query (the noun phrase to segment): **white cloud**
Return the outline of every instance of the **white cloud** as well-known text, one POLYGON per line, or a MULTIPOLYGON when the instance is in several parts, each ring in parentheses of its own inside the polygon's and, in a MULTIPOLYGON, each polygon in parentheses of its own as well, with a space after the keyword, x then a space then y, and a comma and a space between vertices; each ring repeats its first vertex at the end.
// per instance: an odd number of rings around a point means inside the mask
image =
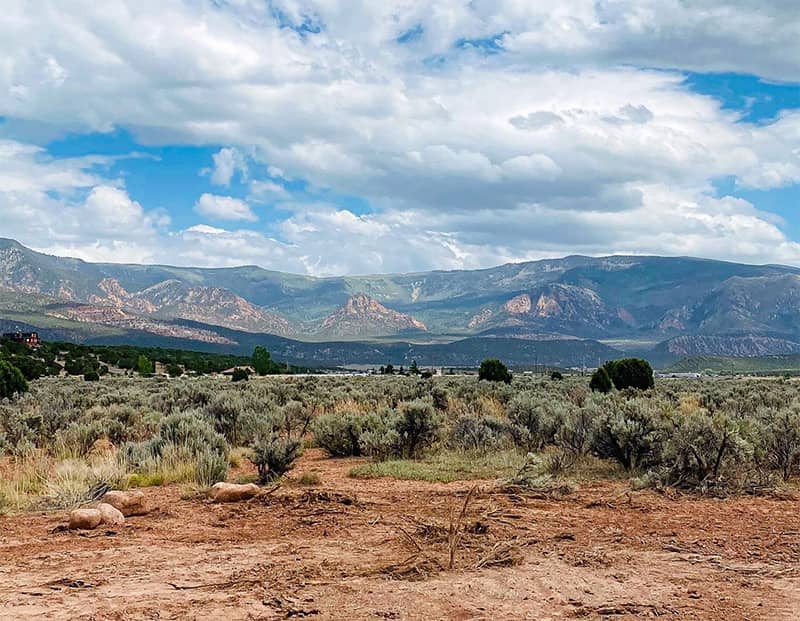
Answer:
POLYGON ((197 233, 205 235, 223 235, 227 233, 227 230, 214 227, 207 225, 199 224, 185 229, 184 233, 197 233))
MULTIPOLYGON (((746 123, 714 99, 693 93, 684 82, 684 71, 733 71, 781 81, 800 80, 800 20, 795 1, 578 0, 574 1, 462 0, 383 2, 328 0, 199 0, 188 2, 66 0, 57 3, 9 0, 0 23, 0 114, 28 132, 128 128, 144 143, 226 145, 213 156, 212 183, 228 188, 238 174, 249 190, 247 201, 283 205, 285 218, 263 231, 231 231, 202 224, 169 234, 164 217, 131 200, 121 182, 97 173, 97 158, 50 159, 39 148, 13 141, 0 142, 0 204, 3 233, 25 237, 24 222, 41 217, 50 247, 69 248, 84 257, 157 257, 168 262, 215 264, 255 262, 275 268, 320 273, 484 266, 500 261, 574 252, 690 253, 726 258, 800 263, 797 248, 770 214, 731 198, 715 198, 710 188, 715 179, 731 176, 740 187, 766 190, 800 183, 800 112, 785 112, 766 124, 746 123), (362 216, 336 205, 294 206, 290 179, 307 182, 307 194, 362 197, 376 212, 362 216), (479 48, 488 41, 503 52, 484 56, 479 48), (276 22, 273 9, 286 21, 304 34, 276 22), (396 42, 406 32, 416 33, 407 44, 396 42), (158 254, 167 239, 171 256, 158 254)), ((205 193, 194 209, 212 220, 254 222, 258 219, 246 201, 205 193)))
POLYGON ((247 165, 244 157, 238 149, 227 147, 221 149, 211 157, 213 157, 214 168, 210 173, 211 182, 216 185, 229 186, 235 173, 240 172, 245 178, 247 174, 247 165))
POLYGON ((0 235, 11 237, 40 250, 99 261, 144 261, 152 259, 158 238, 169 224, 169 217, 163 213, 145 210, 140 204, 132 200, 119 182, 103 178, 90 171, 103 158, 82 158, 52 159, 41 148, 11 141, 0 141, 0 235))
MULTIPOLYGON (((427 207, 388 207, 380 213, 359 215, 332 204, 281 203, 286 218, 263 232, 199 224, 171 233, 166 215, 145 209, 128 195, 123 186, 89 172, 97 161, 91 158, 53 159, 35 146, 5 141, 0 142, 0 232, 42 251, 100 261, 154 262, 184 265, 223 266, 255 264, 274 269, 324 275, 486 267, 503 262, 557 256, 575 252, 598 255, 611 253, 697 255, 723 259, 800 264, 800 245, 782 233, 780 220, 743 200, 730 197, 714 198, 707 185, 679 188, 667 183, 626 184, 609 189, 597 200, 552 200, 468 209, 433 210, 427 207)), ((549 171, 548 161, 533 157, 533 172, 549 171)), ((513 165, 500 167, 505 180, 513 165)))
POLYGON ((253 180, 249 186, 249 192, 248 199, 255 202, 264 202, 289 198, 289 194, 285 188, 279 184, 269 180, 253 180))
POLYGON ((253 212, 248 204, 242 200, 227 196, 222 196, 205 193, 200 196, 195 206, 195 211, 200 214, 215 220, 238 221, 247 221, 254 222, 259 219, 253 212))

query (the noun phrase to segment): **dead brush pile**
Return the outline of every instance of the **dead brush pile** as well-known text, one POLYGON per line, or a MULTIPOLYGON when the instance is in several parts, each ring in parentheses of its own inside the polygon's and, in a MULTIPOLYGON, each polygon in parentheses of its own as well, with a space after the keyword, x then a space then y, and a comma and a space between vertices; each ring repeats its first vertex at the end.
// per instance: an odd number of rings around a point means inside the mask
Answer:
POLYGON ((521 564, 524 560, 524 548, 535 542, 534 538, 519 536, 519 532, 528 530, 527 526, 514 521, 521 516, 479 502, 489 494, 481 491, 475 485, 462 499, 458 498, 453 502, 447 520, 409 516, 403 518, 403 523, 396 526, 399 536, 399 543, 407 552, 409 556, 381 568, 376 572, 400 580, 425 580, 444 571, 463 570, 476 570, 493 567, 507 567, 521 564), (517 531, 514 536, 509 531, 517 531))
POLYGON ((573 482, 542 472, 542 464, 537 455, 529 454, 524 466, 512 477, 499 483, 496 488, 500 493, 519 495, 527 497, 542 499, 560 499, 570 495, 576 491, 577 487, 573 482))

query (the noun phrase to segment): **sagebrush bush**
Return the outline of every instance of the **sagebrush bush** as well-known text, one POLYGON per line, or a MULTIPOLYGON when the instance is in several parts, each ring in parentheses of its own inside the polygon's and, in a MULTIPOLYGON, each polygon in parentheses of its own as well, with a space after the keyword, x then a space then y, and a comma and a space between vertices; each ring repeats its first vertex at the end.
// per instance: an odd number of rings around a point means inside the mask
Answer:
POLYGON ((386 408, 379 413, 371 416, 369 421, 359 438, 359 442, 361 453, 381 461, 403 456, 403 440, 399 432, 400 414, 390 408, 386 408))
POLYGON ((279 478, 293 468, 295 460, 300 456, 302 444, 298 441, 274 435, 256 441, 252 447, 253 455, 252 459, 257 468, 260 484, 266 484, 279 478))
POLYGON ((661 449, 663 448, 664 430, 658 411, 650 407, 645 399, 635 399, 629 400, 615 395, 607 398, 601 402, 599 415, 595 418, 590 442, 592 452, 599 457, 613 459, 620 463, 626 471, 649 467, 659 462, 661 449))
POLYGON ((553 444, 566 453, 576 457, 581 457, 588 454, 594 420, 596 413, 592 407, 576 407, 571 402, 562 409, 561 414, 557 419, 557 427, 553 439, 553 444))
POLYGON ((503 421, 491 416, 474 416, 466 415, 458 418, 450 430, 447 444, 452 448, 463 450, 487 451, 499 448, 505 444, 510 434, 508 424, 503 421))
POLYGON ((194 481, 203 487, 211 487, 216 483, 225 481, 227 478, 229 462, 226 456, 217 451, 210 447, 209 449, 195 454, 195 474, 194 481))
POLYGON ((155 472, 167 472, 163 478, 175 481, 192 481, 204 487, 226 479, 228 466, 228 445, 223 436, 215 431, 199 412, 174 413, 165 418, 160 425, 158 434, 149 440, 138 443, 129 443, 122 446, 119 452, 119 458, 130 471, 140 474, 151 474, 155 472))
POLYGON ((800 402, 795 401, 790 406, 766 411, 755 424, 755 429, 751 434, 755 445, 754 450, 760 452, 760 456, 765 459, 768 466, 780 472, 783 481, 788 481, 800 461, 800 402))
POLYGON ((559 383, 544 377, 518 375, 512 384, 479 381, 474 377, 444 377, 427 380, 407 377, 267 377, 234 385, 226 378, 171 379, 109 376, 99 382, 82 382, 80 378, 32 380, 28 393, 0 402, 0 445, 5 465, 0 490, 7 506, 22 507, 47 494, 46 483, 60 460, 92 461, 96 441, 108 450, 106 439, 116 448, 118 465, 135 485, 201 481, 201 486, 224 477, 228 446, 248 448, 266 442, 279 471, 281 450, 312 439, 334 454, 365 455, 379 460, 434 459, 439 448, 453 448, 452 453, 484 459, 502 451, 508 437, 519 450, 540 452, 542 474, 584 467, 586 452, 624 465, 633 475, 646 473, 653 484, 729 493, 758 490, 778 479, 791 479, 800 467, 800 404, 795 383, 768 381, 662 381, 651 391, 625 389, 606 395, 589 392, 589 378, 566 375, 559 383), (40 473, 35 464, 47 465, 40 473))
POLYGON ((535 391, 525 391, 512 398, 507 407, 507 415, 510 425, 510 431, 517 445, 529 450, 540 450, 546 445, 552 443, 558 426, 558 419, 553 410, 553 402, 543 401, 535 391))
POLYGON ((443 422, 441 417, 430 402, 421 400, 417 400, 401 404, 399 411, 400 415, 396 420, 396 430, 400 437, 404 456, 414 458, 438 440, 443 422))
POLYGON ((360 440, 363 433, 368 430, 368 416, 359 412, 346 412, 339 414, 325 414, 316 418, 312 425, 312 431, 316 443, 334 457, 360 456, 362 452, 360 440))
POLYGON ((746 462, 752 449, 743 436, 740 421, 723 414, 711 415, 703 410, 697 410, 687 415, 679 417, 670 428, 663 446, 663 452, 660 463, 663 481, 675 486, 694 488, 707 487, 723 480, 746 462))

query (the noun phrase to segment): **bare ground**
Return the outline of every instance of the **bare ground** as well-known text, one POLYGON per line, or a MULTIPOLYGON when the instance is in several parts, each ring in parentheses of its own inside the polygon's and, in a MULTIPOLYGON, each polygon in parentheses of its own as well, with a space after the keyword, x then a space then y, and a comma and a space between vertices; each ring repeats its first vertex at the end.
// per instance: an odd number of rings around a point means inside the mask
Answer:
POLYGON ((458 517, 472 484, 349 479, 346 472, 359 460, 332 460, 310 450, 293 473, 317 472, 322 484, 313 488, 287 486, 270 495, 237 505, 212 505, 200 499, 182 499, 176 487, 145 490, 160 509, 145 517, 131 518, 120 530, 83 533, 63 531, 64 513, 0 517, 0 619, 126 620, 131 619, 454 619, 629 619, 659 617, 711 621, 800 619, 800 502, 765 498, 707 499, 668 497, 651 492, 628 492, 626 483, 606 482, 586 485, 565 500, 541 499, 498 493, 489 481, 478 484, 462 520, 458 517), (452 522, 466 531, 456 547, 453 569, 449 569, 448 529, 452 522))

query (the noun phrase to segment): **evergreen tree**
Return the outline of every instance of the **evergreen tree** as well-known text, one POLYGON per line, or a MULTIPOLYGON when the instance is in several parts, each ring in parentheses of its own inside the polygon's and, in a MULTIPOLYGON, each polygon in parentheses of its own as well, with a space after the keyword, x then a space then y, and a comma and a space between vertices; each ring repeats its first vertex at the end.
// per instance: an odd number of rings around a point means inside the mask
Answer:
POLYGON ((634 388, 645 390, 654 387, 654 381, 653 370, 650 364, 645 359, 631 358, 628 358, 619 360, 607 362, 604 366, 610 378, 614 385, 618 390, 622 390, 626 388, 634 388))
POLYGON ((607 393, 611 391, 612 387, 612 382, 605 367, 600 367, 592 374, 589 386, 592 391, 595 392, 607 393))
POLYGON ((252 357, 252 361, 253 367, 258 375, 262 376, 276 372, 275 368, 277 365, 272 361, 270 353, 263 346, 257 346, 254 350, 252 357))
POLYGON ((510 384, 512 380, 512 375, 504 364, 499 359, 486 359, 481 363, 479 371, 479 379, 484 380, 498 382, 502 382, 510 384))
POLYGON ((17 394, 21 394, 28 391, 28 384, 20 370, 9 362, 0 360, 0 399, 10 398, 17 394))
POLYGON ((250 374, 247 369, 240 368, 236 368, 233 372, 232 377, 232 381, 235 382, 248 381, 250 374))
POLYGON ((154 366, 152 362, 148 357, 144 355, 140 355, 137 360, 137 370, 140 375, 150 375, 154 373, 154 366))

